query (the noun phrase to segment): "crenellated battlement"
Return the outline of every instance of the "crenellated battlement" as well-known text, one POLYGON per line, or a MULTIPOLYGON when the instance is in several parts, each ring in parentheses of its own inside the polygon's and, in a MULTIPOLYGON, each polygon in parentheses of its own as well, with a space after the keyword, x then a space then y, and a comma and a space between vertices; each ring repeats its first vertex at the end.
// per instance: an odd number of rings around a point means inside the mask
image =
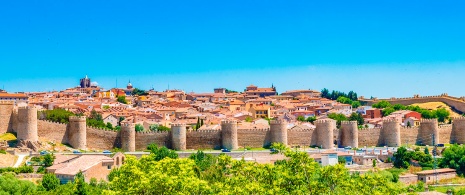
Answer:
POLYGON ((187 125, 184 123, 171 123, 171 127, 184 127, 187 125))
POLYGON ((135 134, 140 135, 160 135, 165 134, 167 135, 171 132, 165 131, 142 131, 140 132, 135 132, 135 134))
POLYGON ((2 100, 0 100, 0 105, 14 105, 14 101, 2 100))
POLYGON ((21 106, 23 107, 18 107, 18 110, 37 110, 36 107, 32 106, 21 106))
POLYGON ((121 124, 122 127, 135 127, 135 123, 123 122, 121 124))
POLYGON ((359 131, 381 131, 382 128, 360 128, 359 131))
POLYGON ((438 123, 438 120, 436 119, 421 119, 420 123, 438 123))
POLYGON ((69 119, 69 121, 78 122, 85 122, 86 120, 86 116, 70 116, 69 119))
POLYGON ((350 125, 357 124, 357 121, 341 121, 341 125, 350 125))
POLYGON ((253 128, 251 129, 238 129, 238 131, 263 131, 261 132, 266 131, 270 131, 270 129, 268 128, 253 128))
POLYGON ((222 119, 221 124, 236 124, 237 126, 237 121, 235 120, 223 120, 222 119))
POLYGON ((405 126, 403 126, 401 127, 401 131, 404 130, 412 130, 419 129, 419 127, 417 126, 413 126, 409 127, 405 126))
POLYGON ((383 123, 400 123, 395 119, 383 119, 383 123))
POLYGON ((454 122, 455 121, 465 121, 465 117, 461 116, 459 117, 452 117, 452 121, 454 122))
POLYGON ((270 124, 276 124, 277 125, 282 124, 286 124, 288 123, 284 120, 272 120, 271 119, 270 124))
POLYGON ((440 130, 442 127, 442 129, 449 128, 449 129, 453 127, 452 126, 451 124, 447 124, 443 125, 439 125, 440 130))
POLYGON ((319 119, 313 122, 316 124, 317 124, 332 123, 336 121, 332 119, 331 119, 319 119))

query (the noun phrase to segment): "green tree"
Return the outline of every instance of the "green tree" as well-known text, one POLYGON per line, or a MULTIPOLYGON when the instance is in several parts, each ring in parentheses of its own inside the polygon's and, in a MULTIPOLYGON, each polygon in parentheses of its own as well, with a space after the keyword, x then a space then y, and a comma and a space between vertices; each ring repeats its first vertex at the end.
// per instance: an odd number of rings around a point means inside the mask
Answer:
POLYGON ((55 158, 55 157, 52 153, 48 153, 43 157, 44 161, 43 159, 44 165, 45 167, 49 167, 53 165, 55 158))
POLYGON ((361 103, 358 101, 353 101, 351 104, 351 105, 353 108, 357 108, 361 106, 361 103))
POLYGON ((339 128, 341 124, 341 121, 346 121, 349 119, 343 114, 331 113, 327 115, 329 119, 330 118, 334 120, 336 120, 337 126, 339 128))
POLYGON ((364 124, 364 120, 363 116, 359 113, 352 113, 348 119, 350 121, 357 121, 358 126, 359 125, 363 125, 364 124))
POLYGON ((144 127, 140 124, 136 124, 135 126, 135 130, 136 132, 140 132, 144 131, 144 127))
POLYGON ((74 181, 76 190, 75 189, 75 194, 78 195, 85 195, 89 194, 87 187, 87 184, 85 182, 85 178, 82 172, 80 170, 78 174, 76 174, 75 179, 74 181))
POLYGON ((345 164, 346 162, 346 161, 345 157, 341 156, 338 156, 338 163, 341 164, 345 164))
POLYGON ((246 122, 252 122, 253 120, 253 118, 249 116, 248 115, 245 119, 246 122))
POLYGON ((429 155, 430 154, 429 151, 428 147, 425 147, 424 149, 424 153, 429 155))
POLYGON ((117 98, 117 102, 124 104, 127 104, 126 97, 127 96, 118 96, 117 98))
POLYGON ((107 122, 106 127, 107 128, 111 130, 113 130, 114 129, 111 123, 109 122, 107 122))
POLYGON ((449 168, 456 169, 457 174, 461 174, 459 175, 465 174, 465 146, 461 145, 454 144, 449 147, 444 149, 441 160, 439 162, 439 166, 445 168, 449 168))
POLYGON ((383 108, 392 107, 392 105, 387 101, 383 100, 379 102, 372 105, 373 108, 383 108))
POLYGON ((305 117, 303 116, 298 116, 297 119, 299 121, 303 121, 301 122, 306 121, 305 117))
POLYGON ((55 109, 53 110, 47 110, 39 112, 39 116, 40 118, 44 118, 47 120, 49 120, 54 122, 65 123, 69 123, 69 117, 71 116, 75 116, 75 114, 69 111, 62 109, 55 109))
POLYGON ((318 119, 314 116, 310 116, 312 117, 308 117, 306 120, 307 122, 311 122, 312 123, 318 119))
POLYGON ((158 145, 152 144, 148 144, 150 145, 146 148, 151 151, 150 152, 151 156, 155 161, 159 161, 163 159, 168 157, 174 159, 178 158, 178 154, 173 150, 171 150, 165 147, 166 146, 160 147, 156 146, 158 145))
POLYGON ((440 108, 433 111, 433 116, 434 114, 437 119, 438 117, 438 121, 441 122, 445 122, 445 120, 449 119, 450 113, 449 111, 444 108, 440 108))
POLYGON ((384 108, 382 111, 383 116, 387 116, 396 111, 391 107, 386 107, 388 108, 384 108))
POLYGON ((373 159, 372 163, 372 167, 376 167, 377 161, 376 163, 376 159, 373 159))
POLYGON ((50 173, 46 173, 48 174, 44 174, 44 177, 43 175, 41 185, 48 191, 53 190, 59 186, 60 184, 60 180, 54 175, 56 174, 50 173))
POLYGON ((328 98, 329 100, 330 96, 329 91, 327 88, 323 88, 321 91, 321 97, 326 98, 328 98))
POLYGON ((132 95, 143 96, 144 95, 148 95, 148 93, 144 90, 136 88, 134 88, 133 92, 132 90, 132 95))

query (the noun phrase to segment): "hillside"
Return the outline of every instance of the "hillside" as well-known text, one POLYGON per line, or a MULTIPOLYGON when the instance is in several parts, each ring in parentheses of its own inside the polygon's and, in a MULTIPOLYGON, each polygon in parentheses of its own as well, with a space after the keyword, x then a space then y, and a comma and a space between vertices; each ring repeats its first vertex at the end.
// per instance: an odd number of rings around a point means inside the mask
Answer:
POLYGON ((450 117, 457 117, 461 116, 461 115, 451 110, 451 108, 449 106, 442 102, 426 102, 428 103, 423 103, 411 104, 414 106, 418 106, 422 108, 432 110, 440 108, 444 108, 450 112, 450 117))

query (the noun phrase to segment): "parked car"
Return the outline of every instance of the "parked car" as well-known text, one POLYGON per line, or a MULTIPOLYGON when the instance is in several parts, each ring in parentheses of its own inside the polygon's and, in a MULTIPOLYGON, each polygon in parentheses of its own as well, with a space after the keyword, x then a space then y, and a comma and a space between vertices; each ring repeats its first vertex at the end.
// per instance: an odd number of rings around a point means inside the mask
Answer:
POLYGON ((349 150, 353 148, 351 146, 347 146, 343 148, 347 150, 349 150))
POLYGON ((74 149, 73 154, 82 154, 80 151, 76 150, 75 151, 74 149))
POLYGON ((274 148, 271 148, 270 151, 271 152, 275 152, 278 151, 274 148))
POLYGON ((232 152, 228 149, 223 149, 220 151, 225 152, 232 152))
POLYGON ((104 150, 103 153, 106 154, 111 154, 112 152, 108 150, 104 150))
POLYGON ((49 153, 50 152, 44 151, 40 151, 40 155, 45 155, 49 153))

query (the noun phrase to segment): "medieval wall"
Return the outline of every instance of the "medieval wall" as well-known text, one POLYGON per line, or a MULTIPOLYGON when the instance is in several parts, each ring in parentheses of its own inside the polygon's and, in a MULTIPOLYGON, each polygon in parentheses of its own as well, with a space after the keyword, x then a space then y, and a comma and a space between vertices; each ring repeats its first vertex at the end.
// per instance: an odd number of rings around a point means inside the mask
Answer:
POLYGON ((147 146, 152 143, 153 143, 159 146, 166 146, 171 149, 171 142, 170 133, 168 132, 136 132, 135 137, 136 146, 136 150, 139 151, 146 150, 147 146))
POLYGON ((213 149, 211 148, 217 149, 221 149, 222 142, 221 139, 221 131, 219 130, 200 130, 198 131, 188 131, 186 136, 187 144, 187 149, 213 149))
POLYGON ((465 99, 463 98, 459 98, 443 95, 441 96, 426 96, 420 97, 402 98, 380 99, 374 100, 370 99, 366 99, 360 100, 367 105, 371 105, 380 101, 384 100, 389 102, 392 104, 396 104, 409 105, 417 103, 438 102, 442 102, 450 106, 454 109, 460 112, 465 113, 465 99))
POLYGON ((306 129, 302 130, 288 130, 288 145, 291 146, 307 146, 317 145, 316 141, 316 137, 317 138, 315 129, 306 129))
POLYGON ((269 129, 238 129, 238 143, 239 147, 250 147, 257 148, 271 145, 271 133, 269 129))
POLYGON ((12 101, 0 101, 0 134, 2 134, 11 131, 12 127, 12 120, 13 120, 12 116, 13 112, 14 104, 12 101))
POLYGON ((440 125, 438 131, 439 129, 439 143, 452 143, 452 140, 455 138, 452 138, 452 125, 440 125))
POLYGON ((87 126, 87 141, 86 139, 87 147, 88 149, 105 150, 109 150, 116 147, 121 148, 121 140, 119 132, 91 127, 87 126))
POLYGON ((381 145, 379 144, 383 142, 383 139, 381 135, 381 128, 373 128, 369 129, 361 129, 359 130, 358 141, 359 148, 361 148, 367 146, 367 147, 381 145))
POLYGON ((46 138, 51 141, 58 143, 68 143, 67 134, 67 124, 43 120, 39 120, 37 121, 38 127, 38 136, 41 138, 46 138))
POLYGON ((418 138, 419 132, 419 128, 417 127, 402 127, 400 130, 400 135, 402 145, 410 145, 414 144, 419 143, 419 136, 418 138))

